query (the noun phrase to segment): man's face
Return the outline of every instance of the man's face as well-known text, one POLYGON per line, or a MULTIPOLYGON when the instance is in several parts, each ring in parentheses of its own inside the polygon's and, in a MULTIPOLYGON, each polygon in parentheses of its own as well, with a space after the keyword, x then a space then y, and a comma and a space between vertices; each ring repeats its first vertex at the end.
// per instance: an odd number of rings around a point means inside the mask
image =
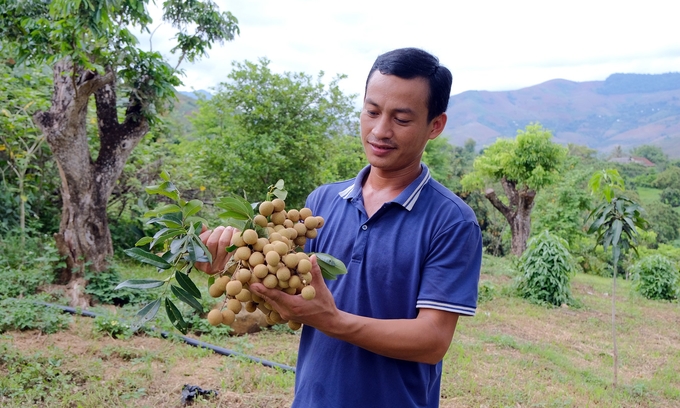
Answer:
POLYGON ((436 138, 442 131, 446 122, 446 115, 442 114, 431 121, 427 122, 429 89, 427 80, 423 78, 405 79, 392 75, 385 75, 376 70, 370 78, 367 87, 360 119, 362 140, 367 159, 372 166, 386 172, 398 172, 419 167, 422 154, 428 140, 436 138))

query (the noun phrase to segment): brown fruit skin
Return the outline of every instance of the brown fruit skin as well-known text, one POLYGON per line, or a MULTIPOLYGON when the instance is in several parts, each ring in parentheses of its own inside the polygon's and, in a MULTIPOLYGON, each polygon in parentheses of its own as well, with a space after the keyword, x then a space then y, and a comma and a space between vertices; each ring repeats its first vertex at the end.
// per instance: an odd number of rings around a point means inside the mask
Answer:
POLYGON ((276 275, 280 282, 281 281, 287 281, 289 280, 291 276, 291 272, 289 268, 285 266, 278 268, 276 275))
POLYGON ((314 287, 310 286, 307 286, 302 289, 301 294, 301 295, 304 299, 309 300, 313 299, 315 296, 315 291, 314 287))
POLYGON ((252 299, 251 294, 251 292, 247 289, 243 288, 239 294, 237 294, 235 298, 241 302, 247 302, 251 300, 252 299))
POLYGON ((248 262, 251 267, 255 267, 256 265, 263 264, 265 260, 264 256, 261 252, 255 251, 253 251, 250 256, 248 260, 248 262))
POLYGON ((215 283, 209 287, 209 293, 211 297, 216 298, 220 297, 221 296, 226 292, 215 283))
POLYGON ((318 230, 316 229, 311 229, 306 232, 305 237, 309 239, 313 239, 317 237, 318 233, 318 230))
POLYGON ((231 324, 235 321, 236 315, 232 310, 228 309, 223 309, 221 313, 222 315, 222 323, 226 325, 230 325, 231 324))
POLYGON ((239 281, 237 280, 233 280, 235 281, 230 281, 227 285, 226 289, 226 293, 230 296, 235 296, 239 294, 243 288, 243 284, 239 281))
POLYGON ((292 209, 287 212, 288 219, 295 223, 297 223, 300 219, 300 215, 299 211, 295 209, 292 209))
POLYGON ((295 269, 299 261, 299 259, 295 253, 288 253, 290 254, 286 254, 283 258, 283 260, 286 266, 290 269, 295 269))
POLYGON ((271 215, 274 210, 274 206, 272 202, 270 201, 263 201, 259 206, 259 213, 264 216, 267 217, 271 215))
POLYGON ((270 274, 268 276, 263 279, 262 284, 266 287, 271 289, 275 288, 278 284, 278 279, 276 275, 270 274))
POLYGON ((300 247, 304 247, 305 244, 307 239, 304 234, 295 238, 293 242, 294 242, 294 244, 300 247))
POLYGON ((290 320, 289 322, 288 320, 288 325, 291 330, 296 331, 300 329, 302 325, 301 323, 290 320))
POLYGON ((306 234, 307 230, 307 229, 303 223, 296 223, 293 227, 296 231, 298 236, 303 236, 306 234))
POLYGON ((269 272, 267 266, 265 265, 256 265, 253 269, 253 275, 260 279, 262 279, 266 277, 269 272))
POLYGON ((236 314, 237 314, 241 311, 242 307, 242 305, 240 301, 236 299, 229 299, 227 302, 227 308, 236 314))
POLYGON ((274 207, 274 211, 277 212, 283 211, 285 208, 285 202, 282 200, 278 198, 275 199, 271 201, 274 207))
POLYGON ((305 217, 304 223, 305 227, 309 230, 316 228, 318 225, 318 219, 315 217, 310 216, 306 218, 305 217))
POLYGON ((254 301, 250 301, 245 304, 245 309, 248 313, 252 313, 256 311, 254 310, 257 310, 257 303, 256 303, 254 301))
POLYGON ((269 240, 266 238, 262 237, 257 239, 259 240, 253 246, 253 250, 256 251, 260 252, 264 252, 263 250, 265 246, 265 245, 269 244, 269 240))
POLYGON ((273 244, 275 249, 275 250, 280 256, 284 256, 285 255, 289 252, 289 248, 288 244, 282 241, 277 241, 273 244))
POLYGON ((300 218, 301 220, 305 220, 308 216, 309 217, 313 215, 311 209, 310 209, 306 207, 299 210, 300 218))
POLYGON ((261 214, 257 214, 253 219, 254 224, 259 226, 263 227, 263 228, 267 226, 268 222, 267 218, 263 215, 261 214))
POLYGON ((256 243, 258 239, 258 235, 256 231, 252 229, 248 229, 244 231, 243 230, 242 237, 243 241, 248 245, 252 245, 256 243))
POLYGON ((209 323, 213 326, 217 326, 221 324, 222 324, 223 320, 222 314, 220 310, 216 309, 212 309, 208 314, 207 319, 209 323))
POLYGON ((300 288, 303 286, 300 277, 296 275, 292 275, 294 276, 291 276, 288 282, 290 288, 291 288, 295 289, 300 288))
POLYGON ((249 258, 252 252, 250 248, 246 246, 242 246, 237 249, 234 255, 235 258, 239 260, 243 260, 247 261, 249 258))
POLYGON ((276 266, 279 264, 281 255, 275 250, 272 251, 268 252, 266 255, 266 260, 268 265, 272 266, 276 266))
POLYGON ((321 216, 316 216, 318 223, 318 224, 316 228, 322 228, 325 223, 325 221, 323 217, 321 216))
POLYGON ((312 268, 312 266, 311 261, 310 261, 306 259, 302 259, 298 262, 297 269, 298 273, 302 274, 306 274, 310 272, 312 268))
POLYGON ((286 215, 285 211, 280 211, 278 212, 274 212, 271 216, 271 221, 276 225, 283 225, 286 219, 286 215))

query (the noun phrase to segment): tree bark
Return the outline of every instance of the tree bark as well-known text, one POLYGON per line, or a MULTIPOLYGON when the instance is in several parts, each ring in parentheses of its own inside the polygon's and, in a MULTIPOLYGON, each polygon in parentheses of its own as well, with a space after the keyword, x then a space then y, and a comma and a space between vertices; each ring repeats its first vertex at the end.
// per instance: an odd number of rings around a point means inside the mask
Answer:
POLYGON ((66 59, 54 65, 54 87, 51 108, 45 112, 37 112, 34 116, 35 122, 45 135, 58 167, 61 180, 62 212, 60 229, 55 238, 59 252, 66 260, 66 267, 60 272, 59 283, 69 284, 71 303, 77 306, 86 306, 87 299, 82 291, 86 283, 84 279, 85 267, 97 273, 108 268, 108 258, 114 253, 106 211, 108 199, 130 153, 148 130, 148 122, 138 114, 140 107, 132 105, 128 108, 124 123, 120 124, 117 117, 115 83, 115 72, 108 68, 104 74, 74 68, 66 59), (92 95, 95 96, 99 140, 100 144, 97 159, 93 161, 88 143, 87 126, 87 108, 92 95))
POLYGON ((509 223, 511 230, 511 253, 519 257, 526 249, 528 240, 531 230, 531 220, 530 216, 534 205, 536 191, 525 187, 518 190, 515 182, 502 177, 501 184, 510 204, 507 205, 500 200, 493 189, 487 189, 485 193, 486 197, 496 209, 500 211, 509 223))

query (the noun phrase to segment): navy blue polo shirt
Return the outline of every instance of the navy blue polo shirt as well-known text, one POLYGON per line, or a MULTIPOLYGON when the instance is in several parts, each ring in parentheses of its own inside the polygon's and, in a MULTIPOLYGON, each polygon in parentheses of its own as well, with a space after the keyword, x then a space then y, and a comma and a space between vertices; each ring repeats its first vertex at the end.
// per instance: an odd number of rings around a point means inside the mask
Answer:
MULTIPOLYGON (((347 274, 326 282, 339 309, 353 314, 382 319, 401 319, 416 318, 419 308, 431 308, 472 316, 476 309, 482 250, 481 232, 474 213, 462 200, 431 177, 428 168, 423 164, 420 176, 392 201, 384 204, 371 218, 367 217, 361 193, 363 181, 370 171, 370 165, 363 169, 355 179, 320 186, 308 197, 306 205, 317 215, 324 216, 325 224, 319 231, 318 237, 307 242, 306 252, 326 252, 342 260, 348 268, 347 274)), ((296 396, 292 407, 438 407, 442 362, 433 365, 388 358, 325 335, 312 327, 303 326, 296 373, 296 396)))

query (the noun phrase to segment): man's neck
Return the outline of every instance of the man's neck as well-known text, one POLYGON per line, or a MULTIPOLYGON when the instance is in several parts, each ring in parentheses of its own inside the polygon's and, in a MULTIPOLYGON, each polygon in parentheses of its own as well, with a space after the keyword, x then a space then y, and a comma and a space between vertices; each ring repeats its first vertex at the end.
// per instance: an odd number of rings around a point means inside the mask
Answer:
POLYGON ((411 167, 398 172, 385 172, 375 167, 371 167, 370 171, 363 184, 362 193, 365 208, 369 217, 373 215, 384 203, 391 201, 395 198, 421 174, 422 169, 419 163, 417 167, 411 167))

